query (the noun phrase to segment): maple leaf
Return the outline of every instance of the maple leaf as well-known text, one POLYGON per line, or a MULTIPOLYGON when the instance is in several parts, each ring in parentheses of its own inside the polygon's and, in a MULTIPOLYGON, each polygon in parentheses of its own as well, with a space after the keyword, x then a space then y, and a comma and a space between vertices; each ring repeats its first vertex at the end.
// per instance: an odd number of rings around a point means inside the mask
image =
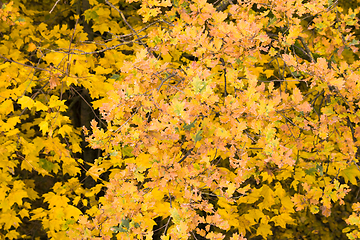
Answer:
POLYGON ((2 218, 7 220, 6 221, 4 224, 4 228, 5 230, 9 230, 12 227, 18 228, 19 227, 19 223, 21 222, 20 218, 17 217, 15 211, 11 210, 8 211, 2 214, 2 218))
POLYGON ((356 178, 360 178, 360 171, 357 165, 353 164, 352 165, 343 170, 338 174, 343 177, 344 177, 345 182, 349 182, 355 185, 357 182, 356 178))
POLYGON ((271 226, 267 224, 263 224, 261 223, 257 229, 256 234, 261 236, 265 238, 269 235, 273 235, 273 232, 271 230, 271 226))
POLYGON ((176 100, 173 100, 172 105, 174 113, 178 116, 182 116, 182 115, 184 112, 185 102, 181 101, 178 100, 178 99, 174 99, 176 100))
POLYGON ((299 104, 303 99, 303 97, 299 89, 295 87, 293 90, 293 94, 292 97, 294 101, 295 104, 299 104))
POLYGON ((21 97, 18 101, 19 104, 21 104, 21 106, 24 110, 24 108, 29 108, 31 109, 34 105, 34 100, 29 97, 25 96, 21 97))
POLYGON ((43 133, 44 135, 47 131, 48 133, 49 127, 48 122, 47 121, 43 121, 40 123, 39 124, 40 129, 43 133))
POLYGON ((276 226, 281 226, 282 228, 286 228, 286 224, 293 224, 295 223, 294 220, 289 214, 286 213, 276 216, 273 217, 269 220, 274 222, 276 226))
POLYGON ((310 103, 306 102, 303 102, 303 103, 296 106, 295 109, 299 111, 299 112, 303 112, 306 113, 312 111, 312 109, 310 103))

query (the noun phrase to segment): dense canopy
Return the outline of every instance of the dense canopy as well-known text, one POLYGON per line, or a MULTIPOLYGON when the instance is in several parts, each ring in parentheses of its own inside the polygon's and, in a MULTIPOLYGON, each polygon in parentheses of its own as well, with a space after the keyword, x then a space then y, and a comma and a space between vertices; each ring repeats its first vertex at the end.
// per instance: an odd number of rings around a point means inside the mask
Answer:
POLYGON ((357 1, 309 0, 66 0, 20 0, 0 3, 0 237, 8 239, 33 238, 66 239, 345 239, 360 239, 359 162, 360 112, 359 25, 357 1))

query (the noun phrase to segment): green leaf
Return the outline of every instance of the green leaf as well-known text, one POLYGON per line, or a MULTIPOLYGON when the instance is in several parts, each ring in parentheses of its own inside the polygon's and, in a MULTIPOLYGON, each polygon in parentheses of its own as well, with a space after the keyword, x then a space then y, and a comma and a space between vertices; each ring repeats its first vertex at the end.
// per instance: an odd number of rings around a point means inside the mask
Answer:
POLYGON ((53 167, 54 169, 54 164, 51 162, 43 158, 40 158, 39 161, 39 165, 44 169, 48 171, 52 171, 53 167))
POLYGON ((321 175, 319 176, 323 176, 323 166, 321 164, 317 164, 316 168, 318 173, 321 175))
POLYGON ((133 148, 127 145, 123 147, 122 150, 122 155, 125 157, 133 157, 132 150, 133 152, 133 148))
POLYGON ((117 74, 113 74, 111 78, 109 79, 113 79, 118 80, 120 77, 121 76, 117 74))
POLYGON ((18 17, 15 22, 21 22, 19 23, 23 22, 27 22, 26 21, 24 18, 20 17, 18 17))
POLYGON ((193 136, 193 139, 195 143, 201 140, 202 139, 202 135, 201 135, 203 131, 201 130, 197 132, 196 135, 193 136))
POLYGON ((113 231, 118 232, 128 232, 128 231, 130 227, 130 220, 129 220, 125 218, 126 219, 122 219, 121 223, 117 226, 114 226, 112 227, 113 231))
POLYGON ((90 10, 86 10, 84 13, 85 19, 85 21, 89 22, 91 20, 97 21, 99 19, 99 15, 97 14, 95 10, 88 9, 90 10))
POLYGON ((200 168, 199 164, 195 163, 194 165, 193 163, 193 167, 197 170, 200 170, 200 168))
POLYGON ((185 124, 183 128, 185 130, 191 130, 191 128, 195 127, 196 120, 190 124, 185 124))
POLYGON ((130 221, 129 220, 125 218, 126 219, 122 219, 121 224, 121 226, 126 227, 124 228, 129 229, 130 223, 130 221))
POLYGON ((157 44, 161 43, 162 41, 162 39, 157 36, 155 36, 155 38, 153 40, 154 43, 157 44))
POLYGON ((305 174, 308 175, 314 175, 317 171, 317 170, 314 166, 313 168, 307 169, 304 170, 305 174))

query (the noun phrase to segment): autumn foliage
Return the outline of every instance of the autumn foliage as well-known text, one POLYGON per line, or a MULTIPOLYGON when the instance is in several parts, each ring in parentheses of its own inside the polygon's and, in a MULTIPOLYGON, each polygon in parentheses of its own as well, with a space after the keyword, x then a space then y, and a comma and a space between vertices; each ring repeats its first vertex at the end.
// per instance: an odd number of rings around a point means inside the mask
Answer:
POLYGON ((322 239, 360 239, 359 163, 360 155, 360 108, 359 10, 356 5, 330 0, 218 0, 116 0, 40 1, 23 0, 1 4, 0 14, 0 237, 8 239, 43 237, 57 239, 322 239))

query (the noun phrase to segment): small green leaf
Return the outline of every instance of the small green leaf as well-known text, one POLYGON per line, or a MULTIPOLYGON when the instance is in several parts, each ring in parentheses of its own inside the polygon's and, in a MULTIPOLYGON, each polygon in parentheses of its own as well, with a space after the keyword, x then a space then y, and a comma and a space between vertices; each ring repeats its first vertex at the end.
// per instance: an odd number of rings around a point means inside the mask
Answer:
POLYGON ((53 167, 54 169, 54 164, 51 162, 43 158, 40 158, 39 161, 39 165, 44 169, 48 171, 52 171, 53 167))
POLYGON ((183 128, 185 130, 191 130, 191 128, 195 127, 196 120, 190 124, 185 124, 183 128))
POLYGON ((196 135, 193 136, 193 139, 195 143, 201 140, 202 139, 202 135, 201 135, 203 131, 201 130, 197 132, 196 135))
POLYGON ((319 164, 318 163, 316 167, 318 174, 319 172, 320 176, 323 176, 323 166, 319 164))
POLYGON ((193 167, 197 170, 200 170, 200 168, 199 164, 195 163, 194 165, 193 163, 193 167))
POLYGON ((22 17, 18 17, 16 20, 16 22, 21 22, 19 23, 25 22, 27 21, 23 18, 22 17))
POLYGON ((112 151, 112 153, 111 151, 109 155, 112 156, 117 156, 118 154, 118 152, 116 151, 112 151))
POLYGON ((136 222, 134 224, 132 221, 132 225, 133 224, 135 228, 139 228, 140 226, 140 224, 136 222))
POLYGON ((112 228, 114 232, 128 232, 128 231, 130 227, 130 220, 129 220, 125 218, 126 219, 122 219, 121 223, 117 226, 113 226, 112 228))
POLYGON ((111 78, 109 79, 113 79, 118 80, 120 77, 121 76, 117 74, 113 74, 111 78))
POLYGON ((123 147, 122 150, 122 155, 125 157, 133 157, 132 150, 133 152, 133 148, 127 145, 123 147))
POLYGON ((95 10, 94 10, 88 9, 90 10, 86 10, 84 13, 85 19, 85 21, 89 22, 91 20, 97 21, 99 18, 99 16, 95 10))
POLYGON ((127 229, 129 229, 130 223, 129 219, 125 219, 127 218, 123 219, 122 218, 121 225, 127 229))
POLYGON ((305 175, 314 175, 317 171, 317 170, 314 166, 313 168, 307 169, 306 169, 303 171, 307 174, 305 175))
POLYGON ((161 43, 162 42, 161 38, 160 38, 157 36, 155 36, 155 38, 153 40, 154 43, 157 44, 161 43))

